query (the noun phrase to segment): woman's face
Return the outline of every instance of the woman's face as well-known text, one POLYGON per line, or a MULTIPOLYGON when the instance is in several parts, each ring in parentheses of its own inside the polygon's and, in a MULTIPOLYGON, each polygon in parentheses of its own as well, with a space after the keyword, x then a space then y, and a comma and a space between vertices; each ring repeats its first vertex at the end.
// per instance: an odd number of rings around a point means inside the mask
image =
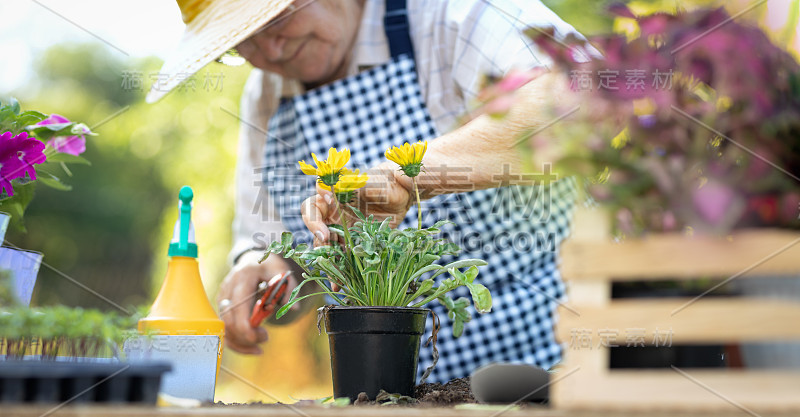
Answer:
POLYGON ((352 48, 360 22, 363 0, 296 0, 294 10, 288 10, 280 15, 264 28, 237 46, 237 51, 254 66, 260 69, 277 73, 285 77, 299 80, 305 83, 327 83, 345 75, 352 48))

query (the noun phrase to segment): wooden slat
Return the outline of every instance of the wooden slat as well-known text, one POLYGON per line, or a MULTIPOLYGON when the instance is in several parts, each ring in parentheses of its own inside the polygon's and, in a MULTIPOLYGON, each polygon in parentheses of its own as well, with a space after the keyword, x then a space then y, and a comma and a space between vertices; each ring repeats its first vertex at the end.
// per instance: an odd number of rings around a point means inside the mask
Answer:
POLYGON ((607 281, 595 280, 590 281, 578 281, 566 282, 567 290, 571 304, 586 306, 605 306, 609 304, 611 297, 611 282, 607 281))
POLYGON ((704 298, 694 300, 689 298, 636 300, 615 300, 606 307, 569 305, 569 311, 564 307, 559 308, 559 322, 557 326, 557 335, 562 342, 569 343, 574 349, 582 346, 574 344, 576 337, 591 330, 594 346, 600 344, 599 330, 618 331, 617 343, 625 347, 628 335, 636 331, 630 329, 643 329, 646 341, 651 343, 657 330, 663 339, 671 329, 673 343, 729 342, 744 341, 800 339, 800 302, 749 298, 704 298))
MULTIPOLYGON (((559 409, 572 410, 578 409, 597 410, 607 409, 644 410, 683 410, 690 409, 696 412, 704 410, 727 410, 745 415, 750 411, 755 413, 768 412, 784 412, 790 410, 800 410, 800 374, 775 371, 704 371, 688 369, 682 370, 647 371, 611 371, 605 378, 587 377, 579 369, 551 387, 554 406, 559 409)), ((559 371, 565 374, 575 369, 566 368, 559 371)))
POLYGON ((563 265, 561 271, 565 280, 605 280, 612 279, 616 281, 656 279, 694 279, 705 276, 726 277, 751 269, 743 275, 790 274, 797 275, 800 271, 800 233, 768 229, 755 229, 735 232, 730 239, 709 237, 688 237, 682 234, 668 234, 654 235, 641 239, 630 239, 621 243, 615 243, 609 240, 572 239, 564 243, 562 250, 563 265), (783 249, 780 254, 774 254, 783 249))

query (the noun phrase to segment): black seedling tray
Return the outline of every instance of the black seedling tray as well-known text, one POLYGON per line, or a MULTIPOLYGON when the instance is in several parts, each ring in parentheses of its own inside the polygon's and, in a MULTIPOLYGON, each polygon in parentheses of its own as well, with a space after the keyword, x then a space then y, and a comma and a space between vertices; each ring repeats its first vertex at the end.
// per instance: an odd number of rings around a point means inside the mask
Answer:
POLYGON ((124 403, 155 404, 160 387, 162 374, 171 370, 171 366, 165 362, 131 364, 123 363, 66 362, 51 361, 14 360, 0 362, 0 403, 124 403))

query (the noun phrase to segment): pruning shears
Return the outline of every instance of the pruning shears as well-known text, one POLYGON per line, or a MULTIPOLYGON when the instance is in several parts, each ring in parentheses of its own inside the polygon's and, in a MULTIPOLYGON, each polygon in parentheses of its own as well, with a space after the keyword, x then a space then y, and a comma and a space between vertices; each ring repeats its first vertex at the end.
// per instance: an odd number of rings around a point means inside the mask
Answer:
POLYGON ((272 315, 285 292, 288 286, 288 279, 292 272, 288 271, 284 273, 276 275, 267 282, 261 282, 258 287, 257 296, 258 299, 255 304, 250 319, 250 323, 251 327, 255 328, 259 326, 261 322, 272 315))

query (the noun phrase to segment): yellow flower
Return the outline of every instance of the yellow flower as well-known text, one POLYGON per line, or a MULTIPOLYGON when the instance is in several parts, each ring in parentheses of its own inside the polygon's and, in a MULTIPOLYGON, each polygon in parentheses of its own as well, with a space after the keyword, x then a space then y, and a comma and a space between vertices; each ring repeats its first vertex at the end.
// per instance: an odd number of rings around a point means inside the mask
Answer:
POLYGON ((727 111, 733 104, 733 102, 731 98, 727 96, 720 96, 717 100, 716 105, 717 111, 721 113, 727 111))
POLYGON ((321 160, 312 152, 312 157, 316 165, 316 168, 302 160, 298 162, 303 173, 307 175, 314 175, 319 177, 319 181, 329 186, 335 185, 338 181, 345 164, 350 160, 350 151, 346 148, 339 152, 336 148, 330 148, 328 152, 328 158, 325 160, 321 160))
POLYGON ((633 101, 634 114, 637 116, 645 116, 654 114, 657 109, 657 107, 653 99, 646 97, 648 98, 637 99, 633 101))
POLYGON ((353 191, 365 186, 369 176, 365 173, 360 173, 358 168, 353 172, 346 168, 341 171, 339 181, 335 184, 333 189, 335 193, 340 193, 353 191))
POLYGON ((423 157, 427 149, 427 142, 418 142, 414 144, 405 143, 400 147, 393 147, 387 150, 385 153, 386 158, 398 164, 407 176, 411 177, 415 177, 419 174, 423 157))
POLYGON ((355 190, 359 189, 365 186, 369 178, 366 173, 361 174, 357 168, 354 173, 347 168, 343 168, 338 182, 333 187, 333 191, 337 199, 341 203, 347 203, 352 200, 355 190))
POLYGON ((630 142, 631 138, 627 126, 616 136, 612 139, 611 143, 613 148, 618 149, 623 147, 630 142))

